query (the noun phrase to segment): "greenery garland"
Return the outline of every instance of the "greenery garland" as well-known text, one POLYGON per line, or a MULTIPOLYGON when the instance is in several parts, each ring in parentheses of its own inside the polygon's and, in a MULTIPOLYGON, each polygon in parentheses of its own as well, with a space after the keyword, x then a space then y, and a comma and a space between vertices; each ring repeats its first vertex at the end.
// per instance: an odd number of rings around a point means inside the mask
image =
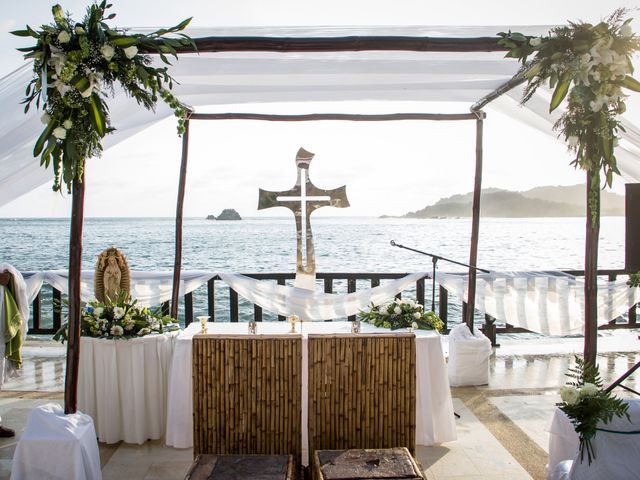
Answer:
POLYGON ((607 424, 613 419, 614 415, 620 417, 625 416, 629 421, 628 404, 610 393, 604 390, 598 367, 592 364, 585 364, 584 360, 575 356, 576 367, 570 368, 567 376, 572 379, 560 389, 561 401, 557 405, 569 418, 579 436, 580 446, 580 460, 583 461, 586 451, 589 464, 595 459, 595 452, 591 442, 597 432, 597 427, 600 422, 607 424))
POLYGON ((625 19, 626 9, 618 9, 606 20, 595 25, 579 22, 552 29, 547 37, 533 37, 513 32, 501 32, 499 43, 509 49, 506 56, 519 59, 523 65, 519 73, 527 82, 522 103, 528 101, 538 88, 547 82, 553 91, 550 106, 550 112, 554 110, 568 97, 567 110, 553 127, 564 138, 575 157, 571 164, 588 172, 592 181, 593 190, 589 194, 589 201, 594 213, 593 224, 597 223, 598 191, 600 184, 600 172, 604 173, 604 185, 611 187, 614 174, 619 174, 614 148, 618 143, 618 131, 625 131, 618 118, 626 110, 624 89, 640 92, 640 83, 631 76, 633 69, 631 56, 640 50, 640 40, 633 32, 630 25, 631 19, 625 19))
POLYGON ((191 17, 170 28, 157 30, 149 34, 130 34, 125 30, 111 27, 105 22, 114 18, 115 14, 104 15, 111 6, 106 0, 89 6, 83 20, 75 23, 59 4, 52 7, 54 22, 35 30, 27 25, 26 29, 10 32, 16 36, 36 38, 36 45, 18 49, 25 53, 25 58, 33 60, 34 77, 27 86, 24 100, 26 113, 34 101, 38 109, 42 103, 44 129, 36 142, 33 153, 47 169, 53 163, 54 177, 53 191, 59 191, 63 182, 70 193, 73 179, 83 180, 84 159, 101 155, 103 137, 115 130, 111 124, 106 99, 108 93, 113 95, 116 85, 121 86, 125 93, 147 109, 153 111, 159 97, 172 108, 178 119, 178 135, 184 133, 184 122, 188 109, 171 92, 174 80, 168 73, 168 67, 154 67, 150 56, 139 52, 156 52, 165 64, 170 65, 167 55, 176 56, 178 47, 190 45, 195 49, 195 43, 187 36, 180 33, 190 22, 191 17), (161 38, 169 33, 177 34, 177 38, 161 38))

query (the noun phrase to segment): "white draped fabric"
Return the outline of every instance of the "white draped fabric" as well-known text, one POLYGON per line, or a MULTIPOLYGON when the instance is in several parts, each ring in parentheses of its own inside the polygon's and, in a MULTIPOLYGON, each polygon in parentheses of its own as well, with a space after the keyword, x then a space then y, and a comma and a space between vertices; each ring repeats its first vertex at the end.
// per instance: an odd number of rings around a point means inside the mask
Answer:
MULTIPOLYGON (((489 274, 478 274, 475 300, 477 309, 503 322, 547 335, 565 335, 582 333, 584 317, 584 279, 556 271, 543 272, 496 272, 489 274)), ((294 313, 307 321, 316 321, 341 318, 356 314, 370 305, 384 303, 411 286, 418 280, 430 276, 428 272, 417 272, 372 288, 346 294, 326 294, 278 284, 274 281, 258 280, 239 274, 198 271, 182 271, 179 295, 191 293, 216 275, 243 297, 270 312, 286 316, 294 313)), ((627 287, 626 278, 612 282, 598 280, 598 324, 602 325, 623 315, 634 305, 640 302, 640 289, 627 287)), ((132 296, 144 305, 157 306, 171 298, 172 272, 131 271, 132 296)), ((33 301, 43 281, 49 283, 64 294, 68 293, 68 273, 64 270, 38 272, 26 277, 29 304, 33 301)), ((467 301, 468 275, 437 272, 436 281, 451 293, 467 301)), ((82 272, 82 301, 93 299, 93 272, 82 272)))
MULTIPOLYGON (((518 71, 519 65, 515 59, 504 58, 504 52, 424 52, 366 51, 357 52, 282 53, 272 52, 230 52, 181 55, 171 68, 171 73, 177 80, 174 91, 178 98, 198 111, 207 106, 219 111, 228 105, 249 104, 284 104, 292 102, 378 101, 459 102, 463 111, 507 81, 518 71)), ((49 181, 52 173, 43 169, 32 155, 33 144, 43 128, 39 112, 32 109, 26 116, 19 102, 32 75, 31 65, 26 65, 0 79, 0 105, 3 113, 0 117, 0 206, 49 181)), ((456 27, 315 27, 190 29, 189 33, 193 38, 211 36, 245 36, 318 37, 368 35, 388 35, 442 37, 495 37, 497 32, 511 30, 533 35, 547 34, 549 26, 512 26, 456 27)), ((104 148, 108 149, 170 115, 170 109, 160 103, 155 114, 140 108, 120 91, 116 91, 115 96, 109 103, 110 115, 117 130, 104 138, 104 148)), ((640 136, 633 123, 639 112, 631 101, 624 121, 628 131, 624 144, 616 149, 619 169, 628 181, 640 179, 640 136)), ((534 99, 522 109, 515 100, 507 100, 497 107, 505 113, 550 133, 554 117, 547 114, 548 102, 541 107, 534 99)))
MULTIPOLYGON (((475 307, 503 322, 547 335, 564 335, 584 333, 584 279, 559 272, 503 272, 477 275, 475 307)), ((629 288, 625 280, 610 281, 598 280, 598 324, 602 325, 623 315, 634 305, 640 301, 640 288, 629 288)), ((466 301, 468 294, 468 276, 464 275, 438 273, 436 278, 438 282, 448 290, 466 301)))
POLYGON ((298 288, 279 285, 274 282, 256 280, 239 274, 219 273, 220 278, 245 298, 271 312, 281 315, 288 315, 295 314, 307 321, 317 321, 345 317, 356 314, 372 303, 376 305, 386 302, 418 280, 426 276, 425 271, 411 274, 377 287, 352 293, 340 295, 314 292, 298 288))

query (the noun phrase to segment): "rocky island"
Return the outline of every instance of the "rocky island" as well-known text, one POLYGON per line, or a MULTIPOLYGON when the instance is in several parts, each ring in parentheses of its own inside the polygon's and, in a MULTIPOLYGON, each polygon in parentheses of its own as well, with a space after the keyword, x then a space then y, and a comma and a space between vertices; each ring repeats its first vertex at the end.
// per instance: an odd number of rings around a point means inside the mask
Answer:
POLYGON ((209 220, 240 220, 242 219, 238 212, 234 209, 224 209, 219 216, 215 217, 214 215, 208 215, 206 219, 209 220))

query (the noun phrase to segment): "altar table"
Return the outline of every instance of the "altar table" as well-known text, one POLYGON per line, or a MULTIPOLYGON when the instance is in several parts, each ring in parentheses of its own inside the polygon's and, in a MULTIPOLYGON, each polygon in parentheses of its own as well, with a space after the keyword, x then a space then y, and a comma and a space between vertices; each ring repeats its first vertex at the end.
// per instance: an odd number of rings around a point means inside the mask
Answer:
POLYGON ((167 396, 167 380, 175 343, 180 332, 176 331, 158 335, 149 335, 141 338, 110 340, 81 336, 78 393, 78 409, 92 417, 98 439, 103 442, 114 443, 120 441, 141 444, 150 439, 161 439, 165 430, 167 396))
MULTIPOLYGON (((431 445, 456 440, 455 420, 446 366, 440 336, 437 332, 418 330, 416 336, 416 445, 431 445)), ((177 339, 169 376, 166 441, 167 445, 179 448, 189 448, 193 446, 192 369, 192 336, 200 331, 200 325, 194 323, 184 330, 177 339)), ((306 322, 296 325, 297 332, 303 334, 302 396, 302 437, 303 461, 308 456, 307 433, 307 414, 308 373, 307 338, 308 333, 316 334, 347 333, 351 332, 351 322, 306 322)), ((216 322, 207 324, 207 333, 226 335, 248 334, 248 323, 228 323, 216 322)), ((290 329, 289 322, 258 322, 257 334, 286 334, 290 329)), ((361 323, 361 333, 390 333, 389 329, 382 329, 366 323, 361 323)))

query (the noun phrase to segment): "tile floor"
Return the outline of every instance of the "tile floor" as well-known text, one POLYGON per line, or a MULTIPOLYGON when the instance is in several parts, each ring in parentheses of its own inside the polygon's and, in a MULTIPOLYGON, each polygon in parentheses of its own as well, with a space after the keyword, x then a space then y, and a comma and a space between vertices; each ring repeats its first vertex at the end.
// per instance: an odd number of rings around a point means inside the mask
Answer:
MULTIPOLYGON (((495 480, 544 479, 547 458, 548 429, 558 396, 558 390, 565 380, 564 374, 572 359, 573 353, 580 351, 582 339, 567 339, 554 343, 546 339, 524 343, 505 338, 491 360, 490 384, 482 387, 453 388, 454 409, 461 417, 456 421, 459 440, 438 446, 417 446, 417 457, 429 480, 495 480)), ((0 394, 0 413, 4 425, 16 429, 17 437, 10 439, 0 439, 0 480, 9 479, 13 454, 28 413, 32 408, 50 401, 62 403, 66 349, 50 342, 32 340, 27 342, 23 354, 25 362, 22 377, 8 380, 0 394)), ((163 480, 184 478, 192 459, 192 450, 168 448, 160 441, 150 441, 140 446, 121 443, 111 445, 99 444, 104 480, 163 480)), ((618 339, 605 337, 599 360, 605 384, 616 378, 639 360, 637 332, 627 332, 618 339)), ((632 376, 626 384, 638 390, 638 381, 632 376)))

